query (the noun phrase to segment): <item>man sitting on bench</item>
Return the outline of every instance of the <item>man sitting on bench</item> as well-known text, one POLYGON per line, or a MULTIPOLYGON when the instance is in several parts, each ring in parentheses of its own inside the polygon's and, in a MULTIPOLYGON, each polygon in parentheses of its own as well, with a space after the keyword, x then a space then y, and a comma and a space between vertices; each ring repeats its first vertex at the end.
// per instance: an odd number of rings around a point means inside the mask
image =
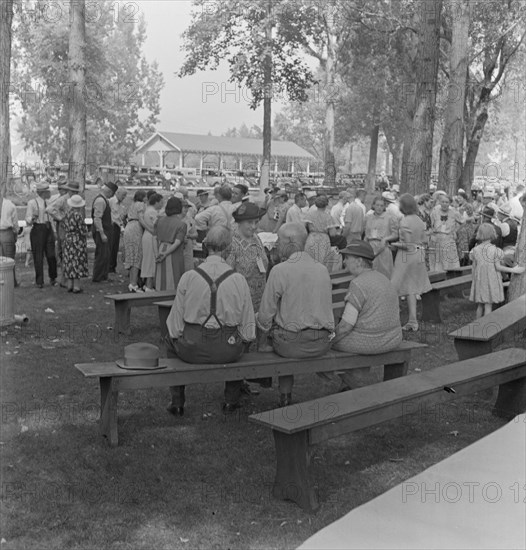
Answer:
MULTIPOLYGON (((286 223, 279 229, 277 245, 280 257, 285 260, 271 270, 263 295, 257 318, 257 324, 261 332, 259 351, 273 351, 282 357, 298 359, 321 356, 329 351, 334 327, 334 317, 332 307, 332 287, 329 273, 325 265, 316 261, 304 250, 308 234, 303 224, 295 223, 286 223), (272 347, 266 344, 266 337, 271 330, 272 347)), ((279 376, 280 406, 290 405, 293 382, 293 375, 279 376)))
MULTIPOLYGON (((231 244, 231 235, 228 228, 221 226, 214 226, 209 231, 205 241, 209 254, 206 260, 197 268, 183 274, 178 285, 175 300, 166 322, 170 338, 168 351, 186 362, 194 364, 209 364, 234 363, 240 359, 245 349, 245 343, 255 340, 255 318, 249 288, 245 278, 230 268, 223 258, 223 254, 231 244)), ((242 381, 230 381, 225 383, 223 412, 232 412, 239 407, 242 381)), ((170 388, 172 393, 172 402, 168 409, 171 414, 183 416, 184 412, 185 396, 185 386, 174 386, 170 388)))

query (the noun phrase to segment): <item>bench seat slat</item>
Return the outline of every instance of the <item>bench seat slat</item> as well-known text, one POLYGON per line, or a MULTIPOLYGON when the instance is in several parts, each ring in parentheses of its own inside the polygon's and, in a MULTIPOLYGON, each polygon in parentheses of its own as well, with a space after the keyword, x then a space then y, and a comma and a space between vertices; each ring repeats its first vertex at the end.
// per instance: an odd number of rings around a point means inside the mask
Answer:
POLYGON ((472 274, 463 275, 463 276, 445 280, 437 282, 432 285, 433 290, 443 290, 451 288, 460 287, 471 285, 472 279, 472 274))
POLYGON ((162 291, 145 292, 129 293, 115 294, 109 295, 105 295, 105 298, 113 300, 117 302, 130 300, 134 302, 141 301, 148 301, 161 300, 165 298, 174 298, 176 294, 176 290, 166 290, 162 291))
MULTIPOLYGON (((356 418, 358 423, 363 415, 375 414, 377 410, 391 408, 385 419, 394 418, 392 408, 396 406, 402 411, 402 403, 414 402, 419 398, 425 397, 434 393, 443 394, 444 401, 450 395, 444 390, 444 386, 453 387, 458 394, 462 387, 466 387, 466 393, 473 393, 473 386, 480 379, 487 379, 495 374, 495 380, 491 379, 485 387, 506 382, 506 373, 511 373, 517 368, 526 365, 526 349, 511 348, 499 351, 492 354, 475 358, 434 369, 427 372, 412 375, 356 389, 351 391, 329 396, 279 409, 267 411, 250 416, 248 420, 282 432, 290 434, 305 430, 311 430, 323 427, 337 420, 338 424, 347 419, 356 418), (313 417, 313 411, 318 411, 318 418, 313 417)), ((321 429, 317 437, 323 436, 321 429)))

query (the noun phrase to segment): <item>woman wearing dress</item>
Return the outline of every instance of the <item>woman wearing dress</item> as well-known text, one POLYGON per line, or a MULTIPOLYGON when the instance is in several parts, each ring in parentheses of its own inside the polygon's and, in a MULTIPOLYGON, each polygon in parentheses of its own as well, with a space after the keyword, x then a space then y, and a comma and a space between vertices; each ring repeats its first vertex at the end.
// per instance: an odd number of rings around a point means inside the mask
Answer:
POLYGON ((162 216, 157 220, 156 231, 158 254, 156 260, 156 277, 155 286, 156 290, 169 290, 176 289, 180 279, 185 271, 184 252, 184 243, 187 230, 187 224, 182 220, 183 202, 178 198, 174 197, 170 197, 167 202, 165 210, 165 216, 162 216))
POLYGON ((158 255, 157 239, 155 235, 156 225, 162 205, 163 199, 162 195, 154 192, 148 199, 148 205, 144 213, 144 225, 145 229, 142 238, 142 251, 141 276, 145 281, 144 292, 153 291, 156 269, 156 259, 158 255))
POLYGON ((339 254, 335 257, 331 248, 330 237, 334 237, 337 233, 336 228, 338 224, 326 209, 329 203, 327 196, 323 195, 317 197, 314 203, 315 209, 309 210, 305 216, 305 222, 309 233, 305 247, 305 251, 315 260, 326 265, 330 272, 340 267, 341 263, 341 258, 339 254))
POLYGON ((397 237, 393 218, 386 213, 386 206, 384 198, 380 196, 374 199, 372 205, 372 210, 366 214, 365 229, 365 240, 370 244, 374 251, 375 255, 373 262, 373 269, 383 274, 390 280, 393 268, 393 256, 391 251, 387 245, 388 239, 392 236, 397 237))
POLYGON ((67 281, 68 292, 78 293, 82 292, 80 285, 80 279, 88 276, 87 237, 87 227, 84 220, 84 214, 85 200, 79 195, 73 195, 66 201, 69 207, 62 221, 64 233, 63 247, 62 251, 63 255, 63 274, 67 281))
POLYGON ((457 229, 463 222, 461 215, 454 208, 450 206, 450 198, 445 194, 441 194, 438 199, 438 207, 435 207, 431 213, 431 233, 429 257, 430 271, 447 271, 458 270, 460 266, 456 243, 456 235, 457 229))
POLYGON ((256 232, 259 221, 265 212, 255 204, 247 202, 242 204, 233 214, 237 227, 233 235, 231 247, 226 262, 234 269, 245 277, 250 290, 254 311, 258 311, 265 286, 268 266, 268 259, 262 243, 256 232))
POLYGON ((138 279, 142 261, 142 239, 144 228, 144 213, 146 206, 146 193, 143 189, 135 192, 133 202, 128 209, 127 216, 127 223, 123 233, 124 251, 124 268, 129 270, 129 281, 128 290, 131 292, 139 292, 138 279))
POLYGON ((406 296, 410 318, 402 330, 411 331, 418 331, 418 324, 416 314, 417 295, 420 295, 431 290, 431 286, 426 268, 424 244, 426 240, 426 225, 417 214, 418 208, 414 197, 409 194, 405 194, 400 197, 400 211, 404 216, 399 223, 399 242, 393 244, 398 250, 395 261, 391 282, 397 291, 399 296, 406 296))
POLYGON ((187 199, 183 199, 183 220, 185 223, 187 228, 184 245, 184 266, 185 272, 194 269, 194 245, 197 241, 198 237, 198 232, 195 226, 195 221, 192 215, 191 208, 191 204, 187 199))

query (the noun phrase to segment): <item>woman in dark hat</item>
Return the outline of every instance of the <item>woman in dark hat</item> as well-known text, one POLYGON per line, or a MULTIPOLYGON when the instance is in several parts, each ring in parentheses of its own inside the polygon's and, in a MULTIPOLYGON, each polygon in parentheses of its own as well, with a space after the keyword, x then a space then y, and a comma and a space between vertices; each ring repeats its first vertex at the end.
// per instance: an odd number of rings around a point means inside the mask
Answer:
POLYGON ((305 251, 315 260, 324 264, 331 272, 341 268, 341 257, 337 254, 333 254, 331 247, 330 237, 336 236, 336 227, 338 224, 326 209, 329 203, 328 199, 326 195, 321 195, 315 198, 314 206, 317 208, 308 211, 305 217, 306 224, 309 235, 305 247, 305 251))
POLYGON ((156 282, 155 286, 156 290, 167 290, 176 289, 180 279, 185 271, 184 258, 184 243, 187 230, 186 223, 182 220, 183 202, 178 198, 174 197, 170 197, 167 202, 165 209, 165 216, 160 217, 157 223, 156 232, 158 247, 158 254, 156 260, 156 282))
POLYGON ((268 261, 266 253, 262 243, 256 232, 258 222, 265 213, 265 210, 261 209, 254 203, 244 202, 233 214, 237 227, 233 235, 231 247, 226 261, 229 265, 246 278, 250 290, 254 311, 257 312, 259 307, 265 286, 268 261))

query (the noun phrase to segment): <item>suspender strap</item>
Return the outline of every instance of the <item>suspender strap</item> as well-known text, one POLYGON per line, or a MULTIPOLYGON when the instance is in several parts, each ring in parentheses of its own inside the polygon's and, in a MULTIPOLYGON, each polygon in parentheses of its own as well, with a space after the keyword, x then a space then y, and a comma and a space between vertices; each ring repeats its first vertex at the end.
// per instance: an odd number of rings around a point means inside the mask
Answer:
POLYGON ((232 269, 228 270, 220 276, 214 281, 205 271, 198 267, 196 267, 195 270, 198 274, 202 276, 208 284, 210 288, 211 293, 210 302, 210 314, 202 325, 204 327, 211 317, 214 317, 221 328, 222 328, 222 324, 219 320, 216 313, 217 303, 217 293, 219 285, 230 276, 236 272, 232 269))

